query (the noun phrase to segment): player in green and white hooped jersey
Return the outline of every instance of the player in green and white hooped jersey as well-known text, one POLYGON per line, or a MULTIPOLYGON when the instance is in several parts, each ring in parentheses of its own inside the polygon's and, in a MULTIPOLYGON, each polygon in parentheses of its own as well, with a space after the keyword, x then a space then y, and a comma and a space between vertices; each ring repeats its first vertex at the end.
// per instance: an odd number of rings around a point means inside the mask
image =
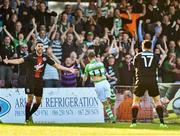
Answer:
POLYGON ((111 94, 110 85, 106 78, 105 68, 103 63, 99 61, 96 60, 95 53, 94 51, 89 51, 88 53, 88 57, 90 61, 90 63, 86 65, 85 70, 86 77, 85 75, 84 80, 84 82, 87 78, 87 76, 90 76, 92 81, 94 82, 95 86, 95 90, 97 94, 98 97, 102 103, 107 114, 113 123, 117 122, 112 112, 110 104, 110 98, 111 94))

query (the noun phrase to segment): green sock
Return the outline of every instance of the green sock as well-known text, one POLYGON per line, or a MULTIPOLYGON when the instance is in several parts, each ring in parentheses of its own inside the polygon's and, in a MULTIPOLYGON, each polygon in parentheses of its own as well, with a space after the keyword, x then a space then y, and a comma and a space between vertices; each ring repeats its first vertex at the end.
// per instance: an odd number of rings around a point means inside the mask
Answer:
POLYGON ((113 119, 114 116, 111 109, 109 108, 111 107, 106 107, 105 110, 110 119, 113 119))

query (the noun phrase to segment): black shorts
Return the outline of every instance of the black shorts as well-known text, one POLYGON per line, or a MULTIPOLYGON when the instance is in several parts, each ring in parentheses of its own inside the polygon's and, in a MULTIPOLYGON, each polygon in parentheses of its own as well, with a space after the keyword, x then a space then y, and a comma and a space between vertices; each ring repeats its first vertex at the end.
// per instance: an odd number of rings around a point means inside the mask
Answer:
POLYGON ((27 80, 26 86, 25 89, 25 93, 28 94, 32 94, 39 97, 42 97, 43 91, 43 80, 41 79, 34 79, 30 80, 27 80))
POLYGON ((135 86, 134 94, 139 97, 142 97, 147 90, 149 95, 149 96, 154 97, 158 96, 159 94, 158 84, 155 82, 150 84, 148 83, 149 84, 145 83, 139 83, 136 85, 135 86))

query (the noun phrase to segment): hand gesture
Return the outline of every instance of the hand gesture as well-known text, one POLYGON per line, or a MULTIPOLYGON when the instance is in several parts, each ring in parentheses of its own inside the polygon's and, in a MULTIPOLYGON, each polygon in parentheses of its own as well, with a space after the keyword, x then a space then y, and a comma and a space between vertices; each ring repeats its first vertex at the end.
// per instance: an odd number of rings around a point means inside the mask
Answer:
POLYGON ((143 22, 143 20, 139 20, 139 23, 142 24, 143 22))
POLYGON ((3 61, 5 64, 8 64, 8 60, 7 55, 3 61))
POLYGON ((155 46, 159 49, 162 47, 160 46, 162 45, 158 44, 155 46))
POLYGON ((78 73, 78 69, 70 68, 69 71, 74 74, 77 74, 78 73))

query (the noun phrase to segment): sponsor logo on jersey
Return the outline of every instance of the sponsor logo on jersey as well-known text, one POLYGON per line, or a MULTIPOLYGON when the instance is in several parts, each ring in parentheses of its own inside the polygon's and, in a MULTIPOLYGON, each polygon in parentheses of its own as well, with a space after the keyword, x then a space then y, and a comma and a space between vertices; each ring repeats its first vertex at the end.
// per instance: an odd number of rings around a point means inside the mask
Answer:
POLYGON ((43 57, 43 61, 46 61, 47 60, 46 57, 43 57))

